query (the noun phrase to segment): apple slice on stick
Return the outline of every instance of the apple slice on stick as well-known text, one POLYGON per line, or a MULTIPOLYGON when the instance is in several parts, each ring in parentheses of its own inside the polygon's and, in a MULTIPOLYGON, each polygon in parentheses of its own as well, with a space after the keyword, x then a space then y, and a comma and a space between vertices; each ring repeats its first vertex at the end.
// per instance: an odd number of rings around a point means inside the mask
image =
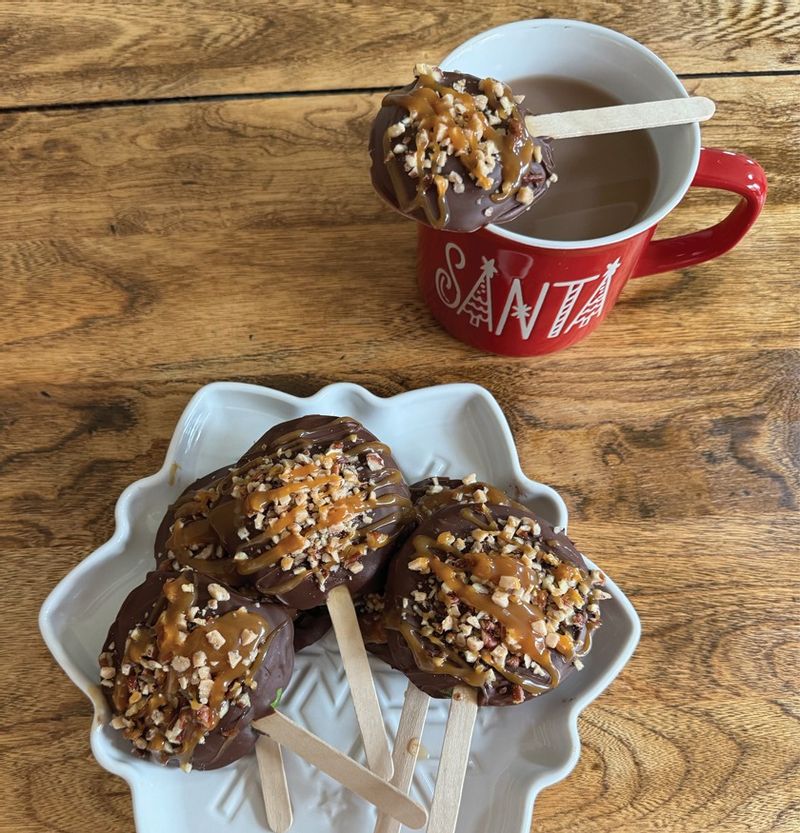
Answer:
POLYGON ((381 812, 398 819, 403 824, 413 829, 418 829, 424 826, 427 820, 427 813, 423 807, 411 799, 402 791, 294 722, 279 712, 253 722, 253 728, 295 753, 365 800, 376 806, 381 812))
POLYGON ((256 752, 267 821, 270 828, 274 833, 286 833, 292 825, 293 819, 292 808, 281 751, 280 745, 267 735, 261 735, 256 744, 256 752))
POLYGON ((367 761, 371 770, 380 777, 388 780, 392 775, 393 767, 388 740, 367 655, 350 592, 345 585, 339 585, 332 590, 327 598, 327 604, 351 692, 352 699, 364 744, 367 761))
MULTIPOLYGON (((393 753, 394 774, 391 783, 406 794, 409 792, 420 748, 421 738, 428 710, 430 697, 409 682, 406 690, 404 702, 397 731, 393 753)), ((380 812, 373 833, 397 833, 400 829, 400 822, 388 814, 380 812)))

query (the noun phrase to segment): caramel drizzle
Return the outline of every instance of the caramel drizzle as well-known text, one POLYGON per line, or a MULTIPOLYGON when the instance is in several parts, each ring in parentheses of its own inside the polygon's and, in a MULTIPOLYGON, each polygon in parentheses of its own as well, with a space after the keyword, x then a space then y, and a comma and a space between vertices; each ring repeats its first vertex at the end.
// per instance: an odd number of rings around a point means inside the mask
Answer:
MULTIPOLYGON (((413 540, 417 555, 428 555, 431 570, 442 584, 445 591, 455 594, 460 600, 474 609, 485 613, 503 625, 511 639, 518 642, 523 651, 547 671, 555 687, 558 683, 559 675, 552 663, 549 651, 544 644, 544 638, 534 635, 530 626, 532 621, 544 619, 542 608, 521 601, 516 603, 509 600, 508 607, 503 608, 494 602, 489 594, 478 592, 473 585, 465 583, 459 578, 455 569, 438 558, 434 550, 444 546, 425 536, 418 536, 413 540)), ((493 575, 492 558, 480 553, 473 553, 476 568, 484 575, 493 575)), ((503 556, 495 556, 496 562, 511 560, 503 556)), ((447 547, 455 556, 462 555, 456 549, 447 547)), ((512 575, 510 570, 501 574, 512 575)))
POLYGON ((427 673, 452 676, 476 688, 482 687, 486 682, 486 675, 476 669, 463 658, 459 652, 435 635, 425 637, 426 640, 436 646, 441 653, 434 657, 423 643, 420 636, 410 622, 394 607, 387 612, 384 620, 386 628, 400 632, 413 655, 415 664, 421 670, 427 673))
MULTIPOLYGON (((221 709, 230 685, 239 680, 243 686, 249 686, 262 663, 273 638, 279 629, 269 630, 269 624, 264 618, 241 608, 210 619, 206 625, 198 625, 187 632, 189 613, 196 600, 196 586, 183 575, 165 582, 162 593, 167 603, 153 625, 140 625, 129 636, 121 664, 140 665, 148 659, 145 653, 149 645, 155 644, 156 652, 152 659, 161 664, 166 674, 159 691, 149 694, 144 708, 132 717, 135 723, 144 718, 146 727, 152 726, 152 715, 157 709, 163 711, 163 726, 171 726, 176 718, 184 727, 176 754, 182 763, 188 763, 197 745, 206 734, 216 728, 222 717, 221 709), (213 685, 206 706, 191 697, 183 705, 174 703, 180 692, 180 676, 191 674, 192 668, 180 675, 170 664, 175 656, 191 657, 198 651, 205 653, 212 672, 213 685), (256 657, 248 667, 241 661, 234 667, 229 666, 228 651, 238 651, 243 659, 256 649, 256 657), (225 641, 221 648, 213 648, 206 635, 214 630, 218 631, 225 641), (247 646, 241 642, 245 629, 257 635, 247 646), (193 585, 191 591, 182 589, 187 584, 193 585)), ((112 695, 112 702, 117 713, 124 714, 130 704, 129 678, 118 669, 112 695)), ((149 751, 160 752, 165 744, 164 734, 158 734, 147 746, 149 751)))
MULTIPOLYGON (((308 546, 309 538, 318 532, 340 524, 347 524, 370 509, 389 506, 396 507, 384 517, 356 530, 352 541, 341 550, 340 561, 345 563, 357 556, 363 542, 374 549, 380 528, 394 524, 412 509, 408 498, 394 494, 377 495, 366 500, 358 495, 346 496, 321 509, 316 523, 303 528, 302 535, 293 531, 255 557, 242 560, 228 558, 202 559, 190 554, 189 545, 217 545, 241 526, 247 516, 260 512, 272 502, 306 491, 327 486, 334 492, 344 479, 310 462, 292 472, 292 481, 266 491, 256 491, 240 498, 213 507, 214 500, 231 491, 235 478, 244 476, 259 465, 259 457, 248 459, 207 488, 189 496, 175 509, 176 521, 165 545, 178 562, 206 574, 232 581, 278 564, 284 556, 298 553, 308 546), (207 516, 184 522, 183 518, 196 513, 198 509, 207 516)), ((331 443, 357 432, 357 426, 346 416, 316 428, 291 431, 275 439, 270 446, 291 456, 307 450, 317 441, 320 428, 330 435, 331 443)), ((283 517, 272 519, 261 533, 242 543, 249 549, 265 545, 292 525, 305 507, 294 506, 283 517)), ((348 447, 345 455, 356 458, 370 452, 387 456, 392 453, 388 446, 377 441, 367 441, 348 447)), ((287 592, 300 584, 312 570, 304 568, 268 590, 273 595, 287 592)), ((402 474, 397 470, 377 472, 372 491, 402 482, 402 474)), ((383 541, 382 547, 395 537, 396 533, 383 541)))
POLYGON ((467 484, 463 484, 450 488, 444 488, 438 493, 426 493, 419 498, 416 504, 425 518, 431 515, 440 508, 455 503, 466 503, 474 500, 473 496, 476 490, 483 490, 487 496, 487 502, 494 505, 517 507, 521 513, 529 514, 530 510, 515 501, 505 492, 493 485, 480 481, 467 484))
MULTIPOLYGON (((542 591, 539 603, 508 600, 508 607, 502 607, 492 601, 490 593, 481 593, 458 577, 456 569, 438 557, 437 551, 465 562, 474 576, 480 580, 496 584, 502 575, 518 577, 522 589, 529 590, 539 583, 534 571, 517 558, 502 553, 464 552, 426 536, 418 535, 412 540, 416 557, 426 557, 431 571, 441 584, 440 597, 445 606, 449 603, 448 594, 454 595, 465 604, 486 614, 503 625, 511 641, 516 642, 525 653, 549 675, 549 684, 538 683, 498 663, 486 649, 480 652, 481 661, 511 682, 519 685, 529 693, 536 694, 560 684, 560 674, 552 659, 552 652, 546 647, 544 638, 532 632, 531 623, 545 618, 543 606, 546 602, 546 593, 542 591)), ((386 614, 385 627, 401 632, 411 651, 418 668, 429 673, 451 675, 472 686, 480 687, 486 683, 486 675, 467 662, 456 648, 434 634, 423 638, 436 647, 440 654, 434 657, 423 643, 423 639, 402 612, 394 607, 386 614)), ((578 648, 568 634, 561 634, 555 650, 569 661, 586 654, 591 647, 591 635, 596 623, 587 623, 582 645, 578 648)), ((477 528, 496 534, 500 531, 497 525, 467 506, 462 511, 461 515, 477 528)), ((581 572, 573 565, 563 562, 554 570, 554 579, 567 578, 581 572)))
MULTIPOLYGON (((479 171, 478 142, 488 140, 494 143, 499 152, 502 175, 501 188, 490 197, 496 202, 503 201, 519 190, 524 175, 529 170, 534 152, 534 142, 528 134, 516 103, 512 104, 511 116, 506 120, 509 129, 502 132, 496 127, 489 124, 487 117, 476 105, 474 96, 466 91, 462 93, 438 81, 431 74, 422 74, 412 90, 391 92, 384 97, 382 106, 404 108, 418 125, 415 159, 417 179, 416 193, 412 199, 405 200, 407 176, 394 156, 388 127, 383 138, 383 152, 399 208, 403 213, 410 213, 418 208, 422 209, 428 222, 436 228, 445 228, 450 218, 449 208, 445 199, 449 181, 439 174, 432 176, 437 192, 438 215, 434 215, 426 195, 430 180, 424 169, 425 153, 429 146, 432 150, 432 158, 436 159, 443 148, 435 138, 439 127, 443 125, 454 149, 454 154, 480 187, 490 192, 494 185, 492 179, 479 171), (466 126, 459 125, 454 117, 452 106, 442 99, 448 94, 465 106, 465 112, 460 115, 466 126)), ((483 78, 479 84, 480 91, 487 96, 491 109, 497 110, 500 102, 493 89, 495 81, 483 78)), ((513 102, 511 89, 504 85, 504 94, 513 102)))

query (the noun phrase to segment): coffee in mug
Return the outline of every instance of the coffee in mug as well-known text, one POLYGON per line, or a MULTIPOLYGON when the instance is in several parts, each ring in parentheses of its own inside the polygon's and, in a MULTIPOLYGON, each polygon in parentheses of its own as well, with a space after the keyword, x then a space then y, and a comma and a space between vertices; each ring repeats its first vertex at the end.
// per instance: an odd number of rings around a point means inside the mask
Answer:
MULTIPOLYGON (((654 143, 646 130, 564 139, 555 144, 555 155, 558 180, 550 189, 546 197, 516 219, 504 225, 507 229, 529 237, 557 241, 587 240, 603 237, 625 230, 646 216, 656 190, 658 179, 658 159, 654 143)), ((510 80, 510 85, 516 95, 525 95, 523 106, 527 111, 537 114, 612 106, 625 102, 597 86, 578 79, 554 76, 537 76, 510 80)))

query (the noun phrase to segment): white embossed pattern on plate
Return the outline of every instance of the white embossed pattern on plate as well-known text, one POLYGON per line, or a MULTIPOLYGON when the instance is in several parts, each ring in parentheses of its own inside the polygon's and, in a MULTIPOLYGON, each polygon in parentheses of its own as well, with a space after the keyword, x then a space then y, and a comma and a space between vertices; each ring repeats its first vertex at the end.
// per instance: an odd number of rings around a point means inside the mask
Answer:
MULTIPOLYGON (((48 647, 70 678, 91 700, 96 711, 90 735, 93 753, 102 766, 126 779, 131 786, 137 830, 141 833, 204 833, 222 828, 231 833, 253 833, 266 827, 254 755, 219 771, 184 773, 133 758, 115 733, 104 726, 108 712, 96 684, 96 656, 121 600, 152 565, 152 541, 165 506, 197 476, 232 461, 271 424, 307 413, 350 414, 391 445, 409 481, 433 474, 476 474, 517 494, 554 524, 566 526, 566 506, 554 490, 526 478, 520 468, 511 432, 497 403, 485 389, 470 384, 437 386, 382 399, 353 384, 330 385, 308 399, 239 383, 215 383, 200 390, 188 405, 177 426, 161 471, 128 487, 117 502, 115 535, 76 567, 51 593, 40 612, 40 626, 48 647)), ((619 672, 633 651, 639 636, 639 620, 623 593, 610 581, 613 596, 585 668, 552 693, 518 707, 479 710, 458 827, 459 833, 527 833, 536 792, 568 774, 578 758, 577 715, 619 672)), ((282 706, 285 713, 357 759, 364 760, 344 674, 332 635, 298 655, 296 671, 282 706)), ((371 808, 291 753, 285 753, 287 775, 293 798, 295 833, 370 833, 375 819, 371 808)), ((426 804, 430 803, 449 703, 433 701, 422 742, 428 757, 419 761, 412 790, 426 804)), ((396 730, 406 684, 405 678, 373 658, 377 689, 390 738, 396 730)))

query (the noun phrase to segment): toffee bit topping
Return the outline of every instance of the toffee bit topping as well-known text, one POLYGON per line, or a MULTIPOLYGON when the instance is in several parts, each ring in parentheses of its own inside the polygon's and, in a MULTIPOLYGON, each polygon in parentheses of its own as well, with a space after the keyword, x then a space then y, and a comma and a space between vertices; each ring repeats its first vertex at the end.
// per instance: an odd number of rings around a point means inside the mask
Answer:
POLYGON ((599 601, 610 596, 601 589, 605 577, 598 571, 587 571, 564 557, 564 541, 544 538, 542 527, 534 518, 510 515, 498 522, 487 503, 463 505, 460 518, 475 528, 458 539, 446 530, 434 538, 419 534, 412 540, 416 554, 407 565, 418 581, 408 596, 399 600, 386 625, 402 632, 420 668, 426 671, 453 675, 478 688, 502 676, 515 688, 509 689, 513 703, 557 685, 560 677, 553 655, 581 670, 580 658, 588 649, 588 633, 600 623, 599 601))
POLYGON ((113 654, 107 651, 100 655, 100 674, 102 682, 113 688, 111 695, 114 713, 110 725, 121 732, 139 750, 163 762, 175 755, 185 771, 190 771, 193 751, 218 724, 244 685, 254 688, 254 676, 263 661, 272 633, 266 620, 242 607, 220 615, 196 604, 195 584, 185 582, 186 572, 180 578, 166 580, 162 591, 164 603, 153 625, 142 623, 130 631, 117 666, 113 654), (249 662, 241 662, 243 654, 249 662))

